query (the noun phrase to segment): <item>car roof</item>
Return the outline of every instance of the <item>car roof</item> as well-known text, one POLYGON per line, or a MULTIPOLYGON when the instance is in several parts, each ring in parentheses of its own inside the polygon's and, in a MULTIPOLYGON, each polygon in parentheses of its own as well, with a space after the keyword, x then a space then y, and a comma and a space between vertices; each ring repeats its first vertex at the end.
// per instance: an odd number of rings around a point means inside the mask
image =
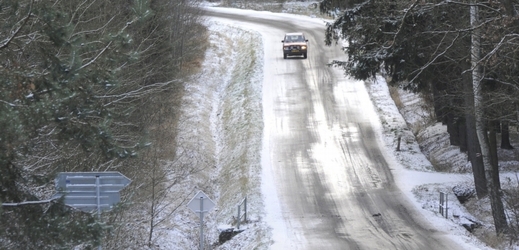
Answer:
POLYGON ((301 32, 295 32, 291 33, 286 33, 285 36, 298 35, 305 35, 301 32))

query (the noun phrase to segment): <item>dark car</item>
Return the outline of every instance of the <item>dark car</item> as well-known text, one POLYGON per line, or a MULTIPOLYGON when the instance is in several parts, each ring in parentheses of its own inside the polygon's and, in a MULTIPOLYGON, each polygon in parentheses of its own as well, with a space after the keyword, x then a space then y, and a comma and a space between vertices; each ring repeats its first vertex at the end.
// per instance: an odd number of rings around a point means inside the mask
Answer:
POLYGON ((296 55, 299 56, 303 55, 303 58, 307 58, 308 45, 308 41, 305 37, 303 33, 287 33, 282 41, 283 45, 283 56, 285 60, 288 56, 292 56, 296 55))

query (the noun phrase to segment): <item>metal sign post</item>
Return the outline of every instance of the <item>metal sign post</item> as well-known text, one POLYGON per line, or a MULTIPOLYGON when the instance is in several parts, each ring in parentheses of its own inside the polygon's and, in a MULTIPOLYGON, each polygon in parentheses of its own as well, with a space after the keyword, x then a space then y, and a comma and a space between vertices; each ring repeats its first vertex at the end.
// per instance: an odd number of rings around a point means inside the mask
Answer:
MULTIPOLYGON (((100 191, 100 176, 98 175, 96 175, 96 184, 97 202, 97 209, 98 221, 101 222, 101 208, 100 191)), ((98 250, 102 250, 102 237, 100 240, 100 243, 98 247, 98 250)))
MULTIPOLYGON (((204 239, 203 234, 203 212, 200 212, 200 241, 199 239, 200 250, 203 250, 204 248, 204 244, 203 244, 204 239)), ((200 210, 198 211, 204 211, 203 206, 203 198, 201 195, 200 200, 200 210)))
POLYGON ((191 200, 188 204, 188 207, 195 213, 199 215, 200 221, 200 240, 199 244, 200 250, 204 250, 203 222, 203 214, 211 210, 215 205, 215 203, 208 198, 206 194, 201 191, 199 191, 191 200))
POLYGON ((100 221, 101 217, 101 207, 100 190, 100 177, 98 174, 96 177, 96 184, 97 202, 97 210, 98 218, 100 221))

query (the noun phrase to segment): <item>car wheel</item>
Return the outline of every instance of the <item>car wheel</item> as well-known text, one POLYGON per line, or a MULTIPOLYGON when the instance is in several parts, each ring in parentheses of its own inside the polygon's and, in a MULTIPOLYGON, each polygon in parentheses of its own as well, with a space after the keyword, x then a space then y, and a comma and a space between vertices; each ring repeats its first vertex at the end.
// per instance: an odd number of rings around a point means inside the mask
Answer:
POLYGON ((287 54, 284 54, 284 59, 287 59, 287 54))
POLYGON ((307 57, 307 53, 304 53, 303 56, 306 60, 307 57))

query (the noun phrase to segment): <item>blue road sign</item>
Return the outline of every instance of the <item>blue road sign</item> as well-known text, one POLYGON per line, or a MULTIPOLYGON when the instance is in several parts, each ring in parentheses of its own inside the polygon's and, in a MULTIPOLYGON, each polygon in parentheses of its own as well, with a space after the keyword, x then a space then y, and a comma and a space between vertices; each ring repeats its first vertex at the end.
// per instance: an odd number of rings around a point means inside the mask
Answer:
POLYGON ((63 172, 58 174, 58 176, 55 180, 55 182, 57 193, 53 197, 60 197, 65 196, 64 201, 66 205, 88 212, 91 212, 95 210, 102 211, 109 211, 114 205, 120 201, 120 196, 119 191, 131 183, 130 179, 118 172, 63 172))

